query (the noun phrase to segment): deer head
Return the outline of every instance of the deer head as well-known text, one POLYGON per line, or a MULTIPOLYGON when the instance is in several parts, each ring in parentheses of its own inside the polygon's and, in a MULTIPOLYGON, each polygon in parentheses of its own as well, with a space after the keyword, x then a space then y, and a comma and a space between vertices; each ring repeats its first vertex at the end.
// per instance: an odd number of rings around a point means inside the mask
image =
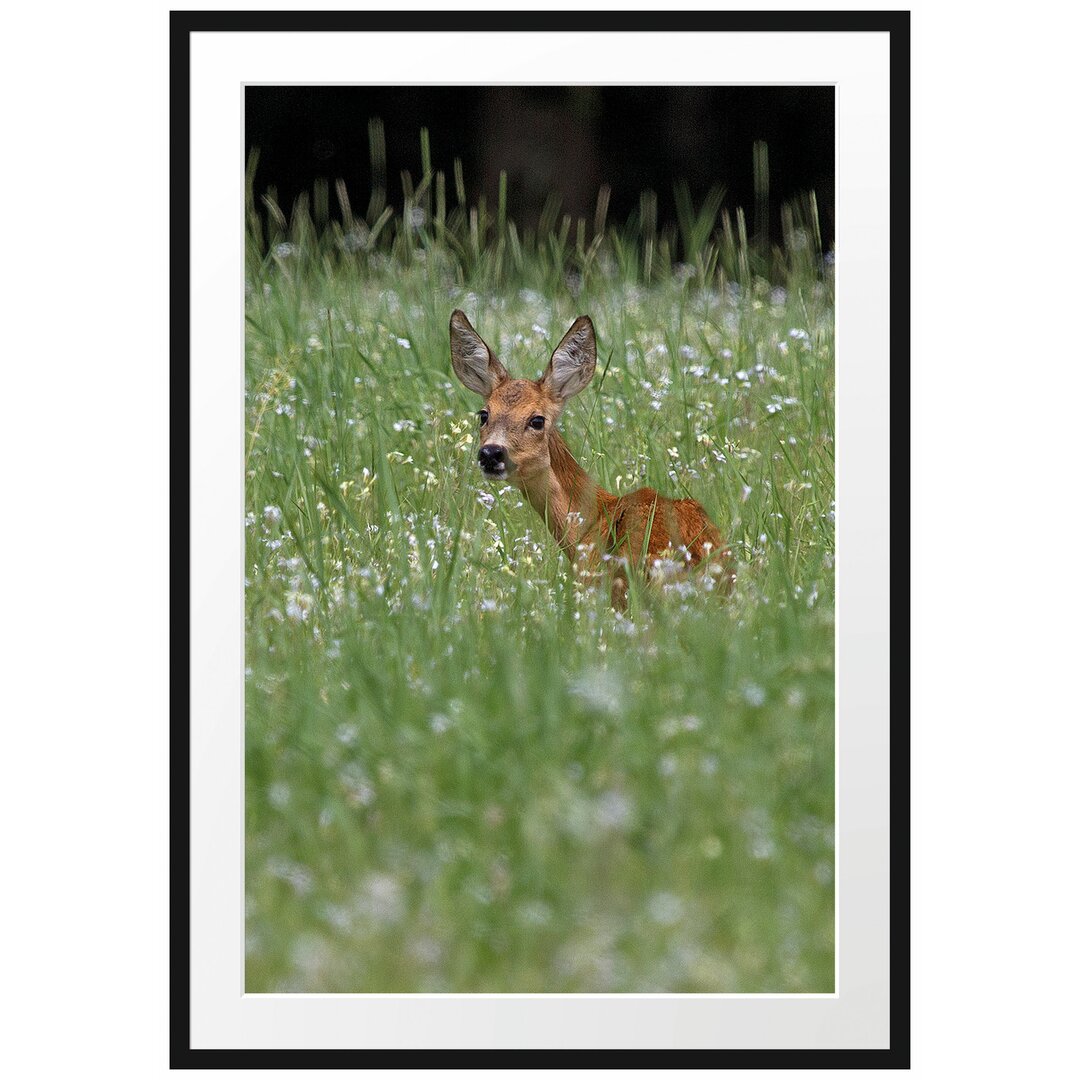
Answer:
POLYGON ((484 407, 479 411, 480 431, 479 467, 486 477, 511 481, 522 485, 550 469, 550 437, 565 402, 586 387, 596 371, 596 345, 593 324, 587 315, 576 319, 552 354, 546 369, 538 380, 512 379, 461 310, 454 310, 450 320, 451 361, 455 373, 465 387, 484 398, 484 407))

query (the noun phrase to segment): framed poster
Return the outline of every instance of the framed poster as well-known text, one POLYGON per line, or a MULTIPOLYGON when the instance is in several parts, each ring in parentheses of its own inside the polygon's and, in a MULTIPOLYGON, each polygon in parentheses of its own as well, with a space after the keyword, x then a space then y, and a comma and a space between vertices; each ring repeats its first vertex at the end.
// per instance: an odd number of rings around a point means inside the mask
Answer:
POLYGON ((890 564, 890 529, 907 530, 909 54, 907 13, 175 13, 172 21, 174 598, 189 617, 174 639, 172 1056, 175 1066, 359 1066, 373 1049, 396 1050, 399 1065, 687 1065, 709 1049, 711 1067, 905 1067, 908 1059, 908 863, 907 568, 890 564))

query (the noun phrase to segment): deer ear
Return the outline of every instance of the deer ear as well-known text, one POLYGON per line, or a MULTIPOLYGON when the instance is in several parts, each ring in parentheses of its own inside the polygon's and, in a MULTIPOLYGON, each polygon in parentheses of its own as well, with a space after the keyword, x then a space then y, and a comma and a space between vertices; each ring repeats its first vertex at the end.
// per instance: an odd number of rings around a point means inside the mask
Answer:
POLYGON ((542 386, 557 400, 564 401, 583 390, 594 375, 596 364, 596 343, 593 325, 589 316, 580 316, 574 322, 553 353, 548 366, 541 380, 542 386))
POLYGON ((465 387, 485 398, 489 397, 493 389, 508 378, 508 374, 461 310, 456 310, 451 314, 450 325, 451 359, 454 372, 465 387))

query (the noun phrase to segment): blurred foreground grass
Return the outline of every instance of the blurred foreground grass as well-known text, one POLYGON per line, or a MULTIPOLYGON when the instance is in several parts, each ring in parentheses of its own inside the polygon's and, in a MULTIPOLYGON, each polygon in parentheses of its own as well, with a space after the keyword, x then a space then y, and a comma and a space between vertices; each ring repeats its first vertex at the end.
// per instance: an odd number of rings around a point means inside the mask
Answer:
POLYGON ((553 218, 546 232, 518 238, 498 215, 445 207, 445 183, 427 171, 399 219, 390 220, 374 195, 366 217, 330 224, 302 205, 289 223, 271 202, 268 234, 249 205, 246 440, 247 452, 247 991, 385 992, 830 992, 833 988, 833 319, 831 286, 805 231, 765 265, 743 236, 727 251, 715 204, 673 238, 649 233, 647 214, 618 234, 598 218, 582 230, 553 218), (607 489, 621 493, 643 484, 699 499, 731 540, 740 564, 736 596, 726 603, 684 584, 640 599, 631 619, 611 612, 605 595, 580 591, 541 522, 514 490, 482 481, 475 464, 477 401, 450 375, 446 321, 461 306, 514 375, 536 376, 574 316, 590 313, 598 330, 602 376, 570 406, 560 425, 575 455, 607 489))

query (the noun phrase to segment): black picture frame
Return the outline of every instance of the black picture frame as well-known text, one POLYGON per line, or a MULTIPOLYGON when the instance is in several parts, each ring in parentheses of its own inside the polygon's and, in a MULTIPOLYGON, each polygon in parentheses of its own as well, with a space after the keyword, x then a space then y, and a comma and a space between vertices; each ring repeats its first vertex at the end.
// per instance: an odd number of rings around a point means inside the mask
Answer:
MULTIPOLYGON (((370 1049, 195 1049, 190 1045, 190 773, 190 390, 190 38, 193 33, 463 30, 471 32, 560 30, 605 33, 617 13, 620 31, 658 34, 671 31, 887 33, 890 53, 891 522, 896 549, 906 552, 910 528, 910 19, 909 11, 581 12, 426 12, 172 11, 170 20, 171 276, 170 282, 171 506, 171 592, 170 871, 170 1060, 172 1068, 360 1068, 374 1064, 370 1049)), ((502 1068, 830 1068, 910 1068, 910 567, 903 557, 890 568, 891 628, 890 823, 890 1046, 885 1049, 723 1049, 710 1053, 697 1050, 407 1050, 378 1052, 379 1067, 502 1068)))

